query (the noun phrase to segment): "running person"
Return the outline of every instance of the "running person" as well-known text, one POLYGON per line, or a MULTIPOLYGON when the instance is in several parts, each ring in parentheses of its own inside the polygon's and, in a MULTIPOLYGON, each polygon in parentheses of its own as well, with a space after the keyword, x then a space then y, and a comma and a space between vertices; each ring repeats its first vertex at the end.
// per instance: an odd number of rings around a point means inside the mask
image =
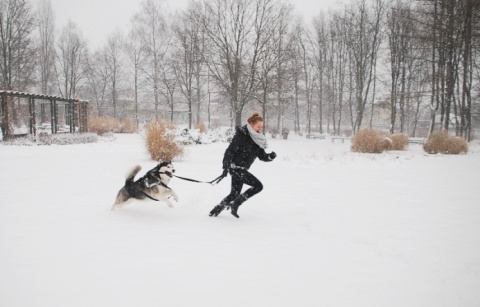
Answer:
POLYGON ((224 198, 221 202, 210 211, 210 216, 217 216, 227 207, 231 207, 231 214, 238 218, 237 212, 240 205, 253 196, 262 191, 263 187, 262 183, 253 175, 248 170, 257 157, 261 160, 267 162, 274 160, 276 156, 275 152, 266 153, 267 143, 265 136, 262 134, 263 124, 263 119, 258 112, 254 112, 247 120, 248 123, 242 127, 236 127, 236 132, 230 144, 225 152, 223 160, 223 176, 226 176, 229 172, 232 178, 231 189, 230 194, 224 198), (244 184, 251 186, 244 193, 240 194, 244 184))

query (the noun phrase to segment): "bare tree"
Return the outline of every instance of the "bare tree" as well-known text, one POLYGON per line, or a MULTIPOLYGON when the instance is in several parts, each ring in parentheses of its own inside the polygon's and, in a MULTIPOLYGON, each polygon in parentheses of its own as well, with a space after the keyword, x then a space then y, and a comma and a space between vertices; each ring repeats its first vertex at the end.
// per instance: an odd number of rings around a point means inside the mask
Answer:
POLYGON ((390 133, 394 133, 398 109, 400 112, 400 132, 405 132, 406 128, 408 98, 411 94, 406 91, 411 77, 407 74, 412 71, 408 69, 412 64, 412 56, 413 48, 412 44, 414 32, 410 7, 401 1, 397 1, 396 3, 387 14, 388 40, 389 44, 390 62, 391 84, 390 98, 391 104, 391 122, 390 133))
POLYGON ((341 133, 341 128, 343 116, 345 82, 347 63, 347 49, 345 45, 345 24, 342 20, 342 12, 334 11, 329 13, 329 19, 323 15, 319 15, 314 21, 315 41, 314 39, 315 53, 315 65, 317 70, 318 78, 317 86, 318 90, 318 105, 320 131, 322 132, 322 116, 325 108, 327 116, 327 131, 337 135, 341 133), (330 122, 333 126, 333 131, 330 131, 330 122))
POLYGON ((56 72, 58 88, 61 96, 68 98, 76 98, 82 80, 85 76, 86 69, 86 63, 88 52, 86 43, 84 40, 80 31, 75 23, 69 21, 67 25, 62 29, 57 46, 57 51, 56 72))
POLYGON ((54 35, 55 31, 55 16, 52 9, 51 0, 40 0, 38 4, 37 12, 38 18, 39 46, 39 54, 38 63, 41 87, 41 92, 49 95, 53 93, 55 54, 55 39, 54 35))
POLYGON ((276 35, 277 36, 276 40, 277 42, 274 49, 275 54, 275 85, 277 105, 278 106, 277 115, 277 129, 280 133, 284 128, 288 130, 288 127, 284 127, 284 122, 285 112, 287 108, 288 96, 291 89, 291 75, 289 72, 289 63, 291 63, 292 55, 292 45, 294 41, 292 32, 290 30, 292 12, 290 8, 286 7, 286 9, 280 12, 284 15, 280 17, 276 35))
POLYGON ((145 47, 141 43, 141 38, 139 29, 133 24, 126 41, 124 45, 125 53, 128 60, 133 70, 134 98, 135 119, 138 126, 138 118, 139 92, 141 72, 141 68, 145 60, 146 52, 145 47))
POLYGON ((137 27, 141 36, 142 44, 145 49, 146 57, 141 68, 142 73, 146 78, 147 82, 151 88, 150 93, 153 97, 153 101, 155 113, 155 117, 159 118, 160 96, 160 88, 162 80, 162 72, 161 68, 163 64, 164 57, 170 46, 170 35, 163 11, 162 3, 158 0, 143 0, 142 7, 140 12, 134 16, 134 26, 137 27))
POLYGON ((316 74, 317 72, 316 68, 314 64, 313 55, 312 44, 311 40, 310 35, 305 27, 299 21, 296 26, 295 33, 295 39, 298 46, 299 57, 300 61, 300 69, 302 76, 302 82, 303 82, 306 107, 306 133, 311 134, 312 110, 312 93, 317 76, 316 74))
POLYGON ((111 95, 111 99, 113 108, 113 117, 116 118, 118 114, 117 113, 118 95, 119 89, 119 85, 121 81, 123 66, 122 50, 123 48, 123 38, 120 32, 117 31, 107 38, 107 42, 102 51, 102 52, 106 66, 108 69, 108 74, 110 82, 111 95))
POLYGON ((299 50, 300 46, 297 42, 298 38, 297 32, 298 32, 296 24, 293 33, 293 38, 291 60, 290 66, 292 76, 293 90, 293 103, 294 131, 297 133, 301 133, 300 122, 300 96, 301 92, 302 72, 302 61, 299 50))
POLYGON ((35 18, 32 12, 32 8, 27 0, 0 0, 0 75, 2 87, 8 90, 14 89, 23 91, 34 82, 34 74, 32 74, 35 67, 35 55, 36 49, 33 38, 33 33, 35 26, 35 18))
POLYGON ((346 37, 345 41, 352 57, 353 64, 354 98, 354 105, 350 105, 352 121, 352 128, 354 133, 361 128, 368 98, 371 93, 371 85, 373 80, 375 59, 378 54, 378 49, 381 43, 380 36, 382 15, 385 8, 382 0, 373 0, 373 7, 371 8, 366 0, 355 0, 352 5, 351 9, 347 10, 347 15, 344 21, 346 28, 346 37))
POLYGON ((417 10, 418 14, 416 22, 421 30, 422 47, 431 49, 431 58, 423 60, 431 64, 431 92, 430 99, 431 117, 430 132, 437 128, 448 130, 453 123, 457 135, 464 136, 467 140, 471 139, 470 133, 471 125, 471 89, 474 81, 472 71, 476 58, 474 54, 475 37, 478 43, 479 7, 478 1, 462 0, 421 0, 417 10))
POLYGON ((109 70, 104 57, 100 51, 96 51, 93 55, 87 58, 86 71, 86 96, 91 102, 97 117, 101 117, 106 116, 107 106, 107 100, 110 98, 108 88, 110 78, 109 77, 109 70))
MULTIPOLYGON (((344 96, 347 72, 347 49, 344 36, 342 34, 345 30, 344 25, 340 21, 339 14, 332 16, 334 17, 333 22, 331 25, 330 35, 333 43, 331 51, 334 55, 335 70, 334 74, 337 81, 335 88, 334 97, 336 97, 336 101, 334 104, 334 110, 338 109, 337 115, 333 117, 333 121, 336 117, 337 124, 335 133, 339 135, 341 134, 341 128, 343 116, 344 100, 344 96)), ((375 87, 372 91, 375 92, 375 87)))
MULTIPOLYGON (((4 90, 16 90, 23 91, 33 84, 34 79, 35 61, 36 50, 33 39, 33 33, 35 26, 35 20, 29 2, 25 0, 0 0, 0 83, 4 90)), ((12 134, 13 111, 13 101, 10 99, 2 100, 0 112, 2 135, 7 136, 12 134)))
MULTIPOLYGON (((178 83, 178 79, 175 72, 176 71, 175 64, 171 61, 164 61, 164 64, 162 66, 162 87, 160 88, 160 92, 165 99, 170 110, 170 122, 173 123, 174 113, 175 101, 174 97, 178 83)), ((190 124, 189 128, 191 128, 191 113, 189 113, 189 124, 190 124)))
MULTIPOLYGON (((270 121, 270 112, 268 112, 268 108, 271 104, 268 102, 273 100, 268 97, 275 92, 275 88, 279 83, 284 84, 284 80, 278 80, 285 77, 283 66, 287 60, 289 53, 286 49, 287 33, 292 7, 286 4, 279 4, 272 9, 277 10, 278 18, 276 23, 272 23, 263 31, 269 31, 270 40, 260 57, 258 72, 258 89, 255 98, 260 104, 266 126, 268 126, 270 121), (276 73, 281 75, 274 75, 276 73)), ((281 93, 286 89, 276 89, 278 107, 281 108, 277 113, 281 116, 282 112, 281 99, 281 93)), ((280 119, 277 124, 280 124, 280 119)))
POLYGON ((317 70, 318 76, 317 88, 318 94, 318 122, 320 133, 323 133, 323 117, 324 91, 325 87, 324 85, 327 79, 325 75, 327 70, 327 65, 328 41, 329 37, 327 32, 328 32, 325 15, 321 14, 314 18, 313 24, 314 28, 314 40, 313 42, 315 50, 314 55, 315 65, 317 70))
POLYGON ((204 2, 206 13, 203 19, 203 25, 205 32, 209 39, 207 59, 207 63, 210 73, 229 98, 235 124, 241 125, 242 112, 245 106, 254 96, 258 86, 257 74, 260 60, 273 33, 267 29, 277 22, 280 17, 273 8, 280 3, 276 0, 215 0, 204 2))
POLYGON ((193 115, 193 106, 196 100, 197 110, 197 125, 200 119, 201 81, 200 82, 203 60, 204 37, 201 25, 199 24, 198 13, 201 9, 201 3, 191 2, 185 11, 178 15, 173 26, 173 31, 175 38, 175 45, 174 58, 176 79, 178 80, 180 90, 187 102, 189 119, 188 124, 189 129, 192 129, 193 115))
POLYGON ((473 54, 473 50, 474 40, 473 36, 474 32, 474 20, 477 20, 477 34, 480 30, 478 24, 480 16, 480 4, 471 0, 465 0, 465 4, 463 8, 463 22, 462 36, 464 43, 464 47, 462 52, 463 58, 462 84, 461 107, 460 115, 461 121, 458 134, 465 137, 469 142, 472 138, 471 132, 472 128, 472 91, 473 61, 474 63, 473 54))

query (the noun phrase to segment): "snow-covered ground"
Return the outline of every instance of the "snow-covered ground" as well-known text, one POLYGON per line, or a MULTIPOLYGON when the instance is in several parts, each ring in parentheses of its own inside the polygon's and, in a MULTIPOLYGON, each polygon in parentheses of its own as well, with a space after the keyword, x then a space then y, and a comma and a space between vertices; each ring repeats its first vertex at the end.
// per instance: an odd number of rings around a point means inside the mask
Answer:
MULTIPOLYGON (((142 173, 155 166, 146 153, 142 136, 136 135, 117 135, 115 141, 63 146, 0 146, 0 306, 356 306, 480 307, 480 146, 473 143, 467 156, 425 155, 419 145, 411 145, 408 151, 374 155, 349 152, 350 143, 332 143, 328 140, 310 140, 290 135, 289 140, 269 139, 270 149, 276 151, 278 158, 270 163, 256 161, 251 170, 264 184, 264 190, 241 207, 238 220, 225 211, 215 219, 207 214, 229 191, 229 177, 216 186, 173 179, 170 185, 179 194, 180 200, 173 209, 155 202, 136 202, 117 211, 109 211, 116 194, 123 184, 125 172, 137 163, 143 166, 142 173)), ((221 162, 226 142, 186 147, 187 154, 175 163, 176 175, 211 181, 221 173, 221 162)))

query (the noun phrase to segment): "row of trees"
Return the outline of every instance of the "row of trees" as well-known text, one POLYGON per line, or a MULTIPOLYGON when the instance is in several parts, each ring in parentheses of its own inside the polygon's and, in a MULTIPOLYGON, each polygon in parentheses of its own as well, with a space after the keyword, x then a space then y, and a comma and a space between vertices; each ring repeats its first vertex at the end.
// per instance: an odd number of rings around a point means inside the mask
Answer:
POLYGON ((419 120, 427 114, 430 123, 429 130, 453 128, 457 134, 470 140, 480 88, 479 50, 480 16, 480 2, 472 0, 353 0, 326 13, 321 11, 311 23, 294 14, 292 5, 282 0, 193 0, 185 10, 170 15, 160 0, 145 0, 130 22, 127 33, 115 32, 108 37, 103 46, 91 51, 76 23, 70 22, 56 34, 54 13, 49 0, 40 0, 36 9, 26 0, 0 0, 0 81, 4 90, 39 90, 45 94, 57 94, 67 98, 78 97, 90 100, 95 116, 129 117, 138 119, 146 109, 154 116, 173 115, 176 110, 186 108, 189 127, 203 121, 210 122, 212 98, 219 102, 218 109, 231 119, 232 124, 241 124, 245 109, 261 108, 268 126, 279 130, 284 126, 309 133, 314 129, 340 135, 347 129, 354 133, 364 126, 373 126, 386 117, 391 132, 405 132, 415 135, 419 120))

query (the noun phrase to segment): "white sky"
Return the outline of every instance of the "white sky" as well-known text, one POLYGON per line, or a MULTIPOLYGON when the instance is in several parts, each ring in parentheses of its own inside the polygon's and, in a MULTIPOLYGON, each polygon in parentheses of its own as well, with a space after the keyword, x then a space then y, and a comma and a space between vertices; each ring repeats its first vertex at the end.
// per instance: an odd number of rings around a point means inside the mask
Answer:
MULTIPOLYGON (((125 30, 130 21, 131 17, 140 9, 140 4, 143 0, 51 0, 53 10, 56 17, 56 27, 58 31, 70 20, 76 23, 82 31, 84 38, 89 42, 92 49, 97 48, 105 42, 107 37, 117 29, 125 30)), ((319 13, 321 9, 325 10, 334 5, 337 5, 342 1, 338 0, 290 0, 295 6, 298 12, 308 21, 314 16, 319 13)), ((165 0, 172 9, 181 9, 185 7, 189 0, 165 0)))

